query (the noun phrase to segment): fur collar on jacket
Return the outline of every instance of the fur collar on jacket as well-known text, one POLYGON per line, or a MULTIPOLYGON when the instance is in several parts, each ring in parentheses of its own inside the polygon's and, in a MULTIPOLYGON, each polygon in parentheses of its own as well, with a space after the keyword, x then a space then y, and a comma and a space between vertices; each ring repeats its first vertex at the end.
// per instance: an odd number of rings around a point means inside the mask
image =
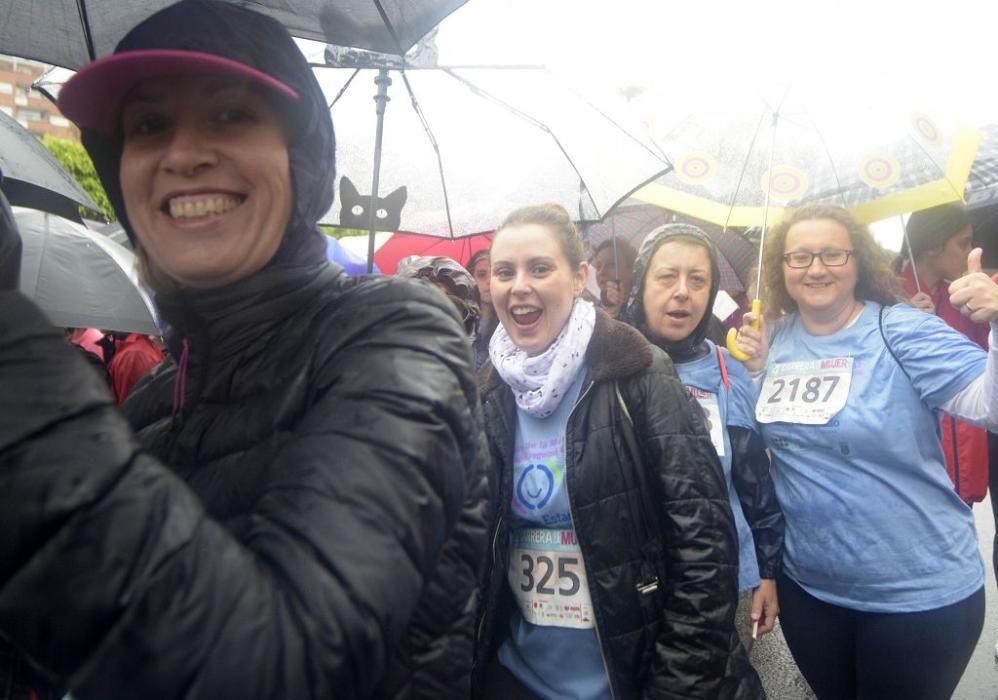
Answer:
MULTIPOLYGON (((640 333, 630 326, 615 320, 598 308, 593 335, 586 351, 586 362, 590 379, 596 381, 626 377, 649 368, 653 361, 653 348, 640 333)), ((491 363, 487 362, 479 372, 479 391, 484 395, 503 384, 502 379, 491 363)))

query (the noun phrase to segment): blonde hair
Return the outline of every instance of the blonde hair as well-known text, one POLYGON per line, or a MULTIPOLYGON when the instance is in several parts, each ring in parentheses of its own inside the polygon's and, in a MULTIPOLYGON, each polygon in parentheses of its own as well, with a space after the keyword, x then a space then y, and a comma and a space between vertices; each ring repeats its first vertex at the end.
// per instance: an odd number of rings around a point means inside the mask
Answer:
POLYGON ((797 305, 786 289, 784 277, 784 259, 786 238, 790 229, 796 224, 804 221, 826 219, 838 223, 848 232, 857 268, 857 281, 854 293, 857 300, 877 302, 884 305, 896 304, 902 298, 899 284, 890 266, 892 256, 874 240, 867 227, 853 218, 847 210, 840 207, 819 204, 801 207, 767 233, 763 258, 763 287, 768 317, 774 317, 798 311, 797 305))

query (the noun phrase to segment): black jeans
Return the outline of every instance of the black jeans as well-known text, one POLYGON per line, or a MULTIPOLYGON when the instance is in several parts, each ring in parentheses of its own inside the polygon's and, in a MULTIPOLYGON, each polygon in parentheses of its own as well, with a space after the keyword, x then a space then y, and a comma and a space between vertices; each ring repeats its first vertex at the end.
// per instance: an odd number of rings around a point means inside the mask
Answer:
POLYGON ((778 584, 782 628, 792 654, 800 669, 820 700, 880 700, 888 698, 903 698, 907 700, 949 700, 972 654, 983 625, 985 598, 983 587, 966 599, 939 609, 910 613, 880 613, 859 611, 828 604, 812 596, 786 575, 781 573, 778 584))
POLYGON ((494 654, 484 671, 481 686, 475 694, 475 700, 539 700, 537 696, 517 679, 507 668, 500 663, 498 656, 494 654))

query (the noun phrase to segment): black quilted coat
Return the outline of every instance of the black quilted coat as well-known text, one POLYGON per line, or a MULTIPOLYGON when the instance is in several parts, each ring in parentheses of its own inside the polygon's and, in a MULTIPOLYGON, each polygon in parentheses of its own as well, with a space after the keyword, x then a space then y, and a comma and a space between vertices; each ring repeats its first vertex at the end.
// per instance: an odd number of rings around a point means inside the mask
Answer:
POLYGON ((138 387, 121 415, 97 379, 28 301, 16 292, 0 292, 0 632, 40 665, 68 683, 77 699, 152 698, 466 698, 473 640, 475 587, 487 545, 485 451, 469 347, 448 299, 427 285, 392 279, 357 281, 326 264, 312 267, 267 269, 229 287, 197 294, 177 293, 162 305, 177 332, 176 357, 138 387))
MULTIPOLYGON (((598 311, 595 330, 586 353, 588 372, 566 430, 566 479, 573 520, 587 574, 599 638, 614 697, 695 698, 763 698, 762 688, 733 627, 737 597, 737 550, 735 528, 719 463, 698 410, 694 410, 667 356, 631 328, 598 311), (659 551, 659 589, 647 595, 638 588, 648 582, 647 552, 659 551), (652 498, 644 502, 635 470, 644 469, 652 498), (639 455, 628 449, 622 433, 633 431, 639 455), (657 516, 657 531, 645 521, 657 516), (647 515, 652 506, 658 515, 647 515)), ((506 578, 508 513, 512 489, 515 411, 513 394, 489 363, 479 374, 492 462, 493 497, 499 517, 494 529, 492 554, 486 571, 475 670, 484 669, 508 633, 513 601, 506 578)))

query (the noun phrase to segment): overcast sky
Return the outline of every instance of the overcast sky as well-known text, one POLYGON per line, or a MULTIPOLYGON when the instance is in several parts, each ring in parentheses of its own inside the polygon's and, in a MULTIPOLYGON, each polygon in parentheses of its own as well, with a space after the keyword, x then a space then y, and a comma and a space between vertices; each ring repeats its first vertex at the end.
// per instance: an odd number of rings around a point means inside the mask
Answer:
MULTIPOLYGON (((900 109, 923 110, 947 122, 977 125, 998 122, 998 56, 994 36, 998 22, 998 3, 985 0, 948 0, 944 2, 873 0, 818 2, 810 0, 701 0, 681 2, 647 0, 471 0, 443 23, 437 39, 441 64, 484 63, 541 63, 561 72, 619 88, 630 86, 679 94, 691 102, 706 104, 749 90, 774 101, 797 85, 825 85, 830 100, 861 105, 874 100, 889 101, 900 109)), ((875 232, 887 248, 900 248, 901 219, 897 217, 874 225, 875 232)))

